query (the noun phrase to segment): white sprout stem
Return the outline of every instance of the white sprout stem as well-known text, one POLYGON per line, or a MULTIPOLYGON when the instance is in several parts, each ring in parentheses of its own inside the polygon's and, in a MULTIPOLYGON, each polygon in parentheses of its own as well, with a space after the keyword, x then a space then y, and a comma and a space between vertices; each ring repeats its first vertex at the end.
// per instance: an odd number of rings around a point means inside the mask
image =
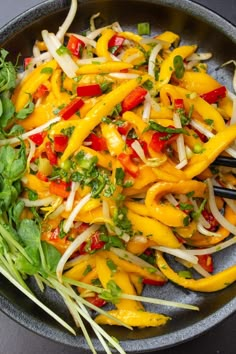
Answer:
POLYGON ((62 282, 62 275, 64 267, 67 261, 73 253, 77 250, 80 245, 84 242, 96 231, 97 231, 100 226, 95 224, 91 226, 79 235, 76 238, 70 245, 66 250, 65 252, 58 263, 56 271, 57 276, 59 281, 62 282))
POLYGON ((51 310, 40 301, 33 295, 15 280, 5 269, 0 266, 0 273, 7 279, 25 295, 36 304, 53 318, 60 324, 65 328, 71 333, 74 335, 76 335, 76 334, 73 328, 70 326, 63 320, 51 310))
POLYGON ((165 199, 168 200, 169 203, 175 206, 177 206, 179 203, 178 202, 173 195, 173 194, 168 193, 168 194, 165 195, 165 199))
POLYGON ((90 17, 90 31, 92 32, 96 30, 95 22, 94 20, 100 16, 100 12, 99 12, 95 14, 90 17))
POLYGON ((197 264, 195 265, 193 265, 193 269, 202 276, 206 278, 211 276, 211 274, 204 269, 201 265, 197 264))
POLYGON ((212 53, 208 52, 210 53, 194 53, 186 58, 186 61, 201 61, 210 59, 212 57, 212 53))
POLYGON ((20 140, 25 140, 29 138, 30 136, 41 132, 48 128, 51 125, 58 122, 62 118, 58 117, 55 117, 46 123, 28 132, 13 138, 0 140, 0 146, 6 145, 9 144, 9 145, 16 144, 20 142, 20 140))
POLYGON ((80 211, 83 207, 83 206, 87 204, 91 197, 91 193, 90 193, 85 196, 85 197, 81 199, 72 211, 68 218, 64 223, 64 224, 63 228, 64 232, 68 233, 76 217, 80 211))
POLYGON ((148 65, 148 74, 155 78, 155 70, 156 62, 156 58, 161 49, 162 49, 162 46, 159 42, 153 49, 150 55, 148 65))
POLYGON ((60 27, 56 35, 56 36, 61 43, 63 39, 65 34, 69 28, 73 21, 77 11, 78 4, 77 0, 71 0, 71 4, 70 9, 64 22, 60 27))
POLYGON ((216 245, 215 246, 203 249, 196 249, 186 250, 187 253, 194 255, 199 255, 212 254, 216 252, 218 252, 235 244, 236 244, 236 236, 234 236, 234 237, 228 240, 216 245))
POLYGON ((159 251, 170 254, 177 257, 185 260, 193 264, 197 264, 198 262, 198 258, 195 256, 189 255, 185 250, 177 249, 161 246, 153 246, 152 248, 159 251))
POLYGON ((150 118, 151 108, 152 107, 151 104, 151 97, 149 92, 148 92, 145 97, 142 118, 144 122, 148 122, 150 118))
POLYGON ((163 277, 162 273, 160 273, 158 269, 154 267, 147 262, 143 260, 139 257, 131 253, 126 250, 124 250, 117 248, 111 247, 111 251, 119 257, 122 258, 142 267, 143 268, 153 269, 154 274, 159 274, 163 277))
POLYGON ((26 207, 41 207, 50 205, 54 203, 55 199, 55 198, 51 196, 46 198, 40 199, 39 199, 32 201, 26 198, 19 198, 19 200, 23 201, 26 207))
POLYGON ((232 115, 230 121, 230 125, 232 125, 236 124, 236 97, 235 97, 232 99, 233 103, 232 115))
MULTIPOLYGON (((179 158, 179 165, 178 163, 175 167, 178 169, 182 169, 185 166, 187 165, 187 159, 185 146, 184 142, 184 138, 183 134, 179 134, 176 141, 179 158)), ((182 126, 179 115, 178 113, 174 113, 173 118, 174 124, 176 128, 182 128, 182 126)))
POLYGON ((119 72, 115 73, 109 73, 109 76, 113 78, 120 79, 134 79, 138 77, 139 75, 131 73, 122 73, 119 72))
MULTIPOLYGON (((71 36, 72 35, 84 42, 86 45, 90 45, 91 46, 94 48, 96 48, 96 41, 93 40, 79 34, 73 33, 68 33, 68 36, 71 36)), ((94 61, 94 58, 93 59, 94 61)), ((96 59, 97 61, 97 58, 96 59)))
POLYGON ((209 206, 211 211, 213 215, 218 221, 220 225, 221 225, 229 231, 234 235, 236 234, 236 227, 225 218, 220 212, 217 207, 215 199, 213 186, 212 182, 208 177, 207 181, 209 196, 209 206))
POLYGON ((97 37, 106 29, 112 26, 110 25, 111 26, 107 25, 109 26, 102 27, 93 31, 88 34, 87 33, 87 38, 92 39, 93 39, 93 40, 97 37))
POLYGON ((73 206, 74 201, 77 189, 78 189, 79 185, 79 183, 77 182, 72 181, 71 186, 71 190, 66 202, 65 207, 65 211, 71 211, 73 206))

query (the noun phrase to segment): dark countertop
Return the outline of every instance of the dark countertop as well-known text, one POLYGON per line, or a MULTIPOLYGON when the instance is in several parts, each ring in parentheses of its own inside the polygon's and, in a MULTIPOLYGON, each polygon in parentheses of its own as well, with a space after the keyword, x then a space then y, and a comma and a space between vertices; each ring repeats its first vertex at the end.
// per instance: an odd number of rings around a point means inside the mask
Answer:
MULTIPOLYGON (((74 349, 58 344, 34 334, 20 326, 0 312, 0 319, 1 323, 0 330, 0 354, 51 354, 79 354, 79 349, 74 349)), ((236 313, 219 325, 203 335, 191 341, 173 348, 157 352, 160 354, 221 354, 236 354, 236 313)), ((30 7, 43 2, 43 0, 1 0, 0 23, 0 27, 17 15, 23 12, 30 7)), ((236 25, 236 0, 198 0, 197 2, 208 7, 224 17, 236 25)))

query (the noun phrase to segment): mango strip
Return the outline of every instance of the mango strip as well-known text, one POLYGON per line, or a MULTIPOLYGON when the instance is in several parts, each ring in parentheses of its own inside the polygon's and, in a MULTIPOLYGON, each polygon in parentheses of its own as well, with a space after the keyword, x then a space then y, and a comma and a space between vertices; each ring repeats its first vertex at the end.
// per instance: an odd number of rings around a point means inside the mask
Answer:
POLYGON ((159 268, 167 278, 176 284, 180 286, 194 291, 205 292, 212 292, 221 290, 225 288, 231 284, 236 281, 236 264, 214 275, 196 280, 194 279, 186 279, 180 276, 170 267, 161 254, 157 254, 157 264, 159 268))
POLYGON ((140 79, 134 79, 129 81, 122 84, 104 97, 89 111, 85 118, 78 121, 75 129, 71 137, 68 145, 61 158, 61 162, 65 161, 68 158, 81 146, 83 142, 92 130, 101 122, 102 118, 107 116, 112 110, 114 106, 121 102, 126 96, 140 84, 140 79))
POLYGON ((133 65, 128 63, 122 62, 116 62, 110 61, 108 62, 96 64, 90 64, 84 65, 78 68, 78 69, 76 72, 77 75, 94 74, 104 74, 108 73, 117 72, 125 69, 129 69, 133 68, 133 65))
POLYGON ((103 31, 101 36, 100 37, 97 42, 96 48, 97 56, 100 57, 104 57, 109 60, 111 60, 111 54, 108 49, 108 45, 109 41, 115 34, 115 32, 111 29, 108 28, 103 31))
POLYGON ((184 212, 170 204, 161 202, 161 200, 165 195, 169 193, 178 194, 186 194, 190 192, 194 192, 194 197, 199 197, 203 198, 205 192, 206 186, 204 183, 193 180, 189 181, 179 181, 179 183, 158 182, 148 189, 146 196, 145 203, 151 215, 158 220, 166 225, 176 227, 180 227, 185 226, 185 221, 186 215, 184 212))

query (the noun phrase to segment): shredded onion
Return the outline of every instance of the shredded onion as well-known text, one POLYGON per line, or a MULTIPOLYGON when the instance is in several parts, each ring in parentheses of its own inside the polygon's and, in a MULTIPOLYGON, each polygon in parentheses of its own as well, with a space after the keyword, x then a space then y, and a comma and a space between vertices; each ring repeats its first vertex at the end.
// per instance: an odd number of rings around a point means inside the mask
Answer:
POLYGON ((139 257, 125 250, 117 248, 111 247, 111 251, 121 258, 122 258, 143 268, 146 268, 153 269, 154 274, 159 274, 163 276, 161 272, 156 268, 154 267, 149 263, 145 261, 139 257))
POLYGON ((93 58, 79 59, 77 60, 77 64, 80 66, 84 65, 93 64, 95 62, 103 63, 107 61, 108 60, 104 57, 96 57, 98 58, 93 58))
POLYGON ((70 245, 62 256, 57 266, 56 273, 59 281, 62 282, 62 275, 64 267, 67 261, 71 256, 78 248, 81 244, 87 240, 93 233, 97 231, 100 226, 100 225, 93 224, 93 225, 86 229, 86 230, 76 237, 76 238, 70 245))
POLYGON ((42 37, 49 52, 57 62, 65 73, 69 78, 72 78, 76 76, 76 71, 78 67, 73 60, 69 54, 67 53, 60 55, 57 53, 57 49, 59 49, 61 45, 61 43, 57 37, 53 33, 49 33, 47 30, 43 30, 42 33, 42 37))
POLYGON ((61 43, 63 39, 65 34, 73 21, 77 11, 77 4, 78 6, 77 0, 72 0, 71 3, 70 9, 64 22, 60 27, 56 35, 56 36, 61 43))
POLYGON ((217 207, 214 194, 213 185, 211 179, 208 178, 207 180, 209 195, 209 204, 210 210, 213 215, 218 221, 220 225, 221 225, 229 231, 234 235, 236 234, 236 227, 225 218, 220 212, 217 207))
POLYGON ((67 262, 64 267, 64 270, 71 268, 78 264, 79 264, 84 261, 89 259, 92 256, 89 254, 82 254, 84 255, 79 255, 79 256, 72 259, 67 262))
POLYGON ((95 31, 96 29, 94 20, 100 16, 100 12, 99 12, 95 14, 90 17, 90 29, 91 31, 95 31))
POLYGON ((194 60, 198 61, 201 61, 210 59, 212 57, 212 53, 208 52, 210 53, 194 53, 186 58, 186 61, 194 61, 192 60, 196 61, 194 60))
POLYGON ((158 54, 162 48, 162 44, 158 43, 153 49, 150 55, 148 65, 148 74, 155 78, 155 70, 156 62, 156 58, 158 54))
POLYGON ((85 197, 81 199, 72 211, 68 218, 64 223, 63 228, 64 232, 68 233, 77 215, 83 207, 83 206, 87 204, 91 197, 91 193, 90 193, 85 196, 85 197))
POLYGON ((47 206, 54 203, 55 202, 55 198, 50 196, 51 197, 49 197, 42 199, 38 199, 34 201, 32 201, 26 198, 20 198, 21 201, 23 201, 26 207, 38 207, 47 206))
POLYGON ((179 203, 178 202, 173 195, 169 193, 170 194, 166 194, 165 197, 165 199, 169 201, 168 202, 174 206, 177 206, 179 203))
POLYGON ((59 205, 48 217, 49 219, 53 219, 60 215, 65 209, 65 205, 63 204, 59 205))

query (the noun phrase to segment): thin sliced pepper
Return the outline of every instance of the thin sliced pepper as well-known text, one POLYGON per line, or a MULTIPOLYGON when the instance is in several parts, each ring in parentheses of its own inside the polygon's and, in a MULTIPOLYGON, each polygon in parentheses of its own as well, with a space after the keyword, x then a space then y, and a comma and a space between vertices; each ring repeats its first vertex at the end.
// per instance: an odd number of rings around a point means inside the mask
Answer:
POLYGON ((124 43, 125 39, 123 36, 117 35, 116 34, 109 40, 108 45, 109 50, 112 54, 116 55, 122 47, 123 43, 124 43))
POLYGON ((59 134, 54 136, 54 151, 57 152, 64 152, 65 148, 67 147, 69 138, 66 136, 62 134, 59 134))
POLYGON ((77 95, 80 96, 98 96, 102 94, 101 86, 98 84, 91 84, 89 85, 82 85, 77 87, 77 95))
POLYGON ((236 264, 218 273, 205 278, 197 279, 199 280, 191 279, 187 279, 180 276, 170 267, 161 254, 157 254, 157 264, 159 268, 162 272, 168 279, 184 288, 186 288, 194 291, 205 292, 212 292, 221 290, 225 288, 231 284, 236 281, 236 264))
POLYGON ((161 200, 165 195, 169 193, 180 194, 186 194, 194 191, 194 196, 197 197, 204 198, 205 194, 206 186, 203 182, 199 182, 194 180, 188 181, 179 181, 178 183, 158 182, 150 187, 146 195, 145 203, 151 215, 158 220, 166 225, 176 227, 180 227, 185 226, 186 214, 181 210, 168 203, 162 203, 161 200))
POLYGON ((46 142, 45 147, 45 151, 48 159, 51 165, 57 165, 58 161, 57 155, 56 154, 53 150, 52 147, 52 143, 50 142, 46 142))
POLYGON ((133 178, 137 177, 139 173, 139 166, 134 163, 131 158, 131 155, 124 152, 121 152, 117 157, 120 162, 127 173, 128 172, 133 178))

